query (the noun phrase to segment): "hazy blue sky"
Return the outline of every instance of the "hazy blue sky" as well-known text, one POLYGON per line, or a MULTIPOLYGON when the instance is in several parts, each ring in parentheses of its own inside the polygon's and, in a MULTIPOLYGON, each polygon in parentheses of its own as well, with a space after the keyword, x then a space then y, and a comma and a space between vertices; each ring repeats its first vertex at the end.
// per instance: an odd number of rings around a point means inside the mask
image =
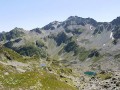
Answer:
POLYGON ((52 21, 56 20, 59 21, 63 21, 69 17, 70 16, 74 16, 76 15, 82 17, 90 17, 95 19, 98 21, 110 21, 118 16, 120 16, 120 0, 0 0, 0 32, 3 31, 8 31, 14 28, 15 27, 21 27, 27 30, 32 29, 37 27, 41 27, 47 24, 52 21))

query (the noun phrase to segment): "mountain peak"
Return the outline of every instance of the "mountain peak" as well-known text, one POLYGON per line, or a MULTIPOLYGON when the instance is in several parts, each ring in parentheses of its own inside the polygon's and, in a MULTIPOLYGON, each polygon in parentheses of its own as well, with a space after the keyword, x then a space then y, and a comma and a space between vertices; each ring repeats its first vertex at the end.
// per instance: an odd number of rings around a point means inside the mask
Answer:
POLYGON ((63 22, 63 25, 66 27, 70 25, 82 25, 83 26, 87 24, 92 24, 90 25, 96 26, 97 25, 97 21, 91 18, 84 18, 76 16, 69 16, 71 17, 67 17, 69 18, 63 22))
POLYGON ((61 23, 58 21, 54 21, 49 24, 56 25, 61 23))
POLYGON ((82 17, 75 16, 71 16, 67 18, 69 19, 73 19, 82 18, 82 17))
POLYGON ((60 25, 61 22, 58 21, 54 21, 43 27, 44 30, 52 30, 56 29, 58 25, 60 25))
POLYGON ((36 28, 29 31, 34 32, 41 34, 42 33, 40 28, 36 28))
POLYGON ((25 31, 23 30, 25 29, 16 27, 13 29, 11 30, 20 31, 25 31))
POLYGON ((113 25, 120 25, 120 16, 118 17, 111 22, 113 25))

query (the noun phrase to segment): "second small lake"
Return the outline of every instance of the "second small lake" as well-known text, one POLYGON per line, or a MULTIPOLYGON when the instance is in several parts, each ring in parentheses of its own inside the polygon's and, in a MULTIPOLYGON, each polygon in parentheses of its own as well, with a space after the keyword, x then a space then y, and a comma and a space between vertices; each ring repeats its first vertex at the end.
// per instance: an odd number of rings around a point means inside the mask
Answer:
POLYGON ((87 71, 83 73, 86 75, 92 76, 96 75, 96 73, 91 71, 87 71))

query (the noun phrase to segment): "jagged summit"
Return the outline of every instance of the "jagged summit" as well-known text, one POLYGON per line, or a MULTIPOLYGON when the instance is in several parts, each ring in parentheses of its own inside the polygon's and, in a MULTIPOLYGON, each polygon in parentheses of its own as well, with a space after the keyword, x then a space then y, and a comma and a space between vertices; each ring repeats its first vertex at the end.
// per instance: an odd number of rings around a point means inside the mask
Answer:
POLYGON ((47 30, 53 30, 57 28, 58 26, 58 24, 59 26, 61 22, 57 21, 54 21, 50 23, 42 28, 42 29, 47 30))
POLYGON ((110 22, 114 25, 120 25, 120 16, 118 17, 112 21, 110 22))
POLYGON ((15 28, 10 31, 24 31, 24 29, 22 28, 15 27, 15 28))
POLYGON ((53 25, 57 25, 61 23, 58 21, 54 21, 50 23, 53 25))
POLYGON ((25 30, 23 28, 19 28, 15 27, 15 28, 10 31, 11 32, 6 32, 0 33, 0 41, 7 40, 15 39, 24 35, 25 34, 25 30))
POLYGON ((68 17, 65 21, 61 22, 57 21, 54 21, 43 27, 42 29, 47 30, 55 30, 56 28, 63 27, 65 28, 70 25, 82 25, 83 26, 87 24, 90 24, 94 26, 97 26, 98 22, 97 24, 97 21, 91 18, 84 18, 76 16, 72 16, 68 17))
POLYGON ((42 32, 41 33, 41 28, 36 28, 29 31, 31 32, 35 32, 41 34, 42 32))
POLYGON ((97 21, 91 18, 84 18, 76 16, 71 16, 65 21, 68 22, 72 22, 70 23, 74 22, 74 24, 81 25, 90 24, 94 26, 98 25, 97 24, 97 21))

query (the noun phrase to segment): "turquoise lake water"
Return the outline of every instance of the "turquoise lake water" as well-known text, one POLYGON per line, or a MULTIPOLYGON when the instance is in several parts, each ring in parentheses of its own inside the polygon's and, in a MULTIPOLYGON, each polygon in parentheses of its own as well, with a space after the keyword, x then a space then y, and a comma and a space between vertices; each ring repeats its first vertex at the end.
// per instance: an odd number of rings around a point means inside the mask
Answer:
POLYGON ((96 73, 91 71, 84 72, 85 76, 86 75, 92 76, 97 74, 96 73))

